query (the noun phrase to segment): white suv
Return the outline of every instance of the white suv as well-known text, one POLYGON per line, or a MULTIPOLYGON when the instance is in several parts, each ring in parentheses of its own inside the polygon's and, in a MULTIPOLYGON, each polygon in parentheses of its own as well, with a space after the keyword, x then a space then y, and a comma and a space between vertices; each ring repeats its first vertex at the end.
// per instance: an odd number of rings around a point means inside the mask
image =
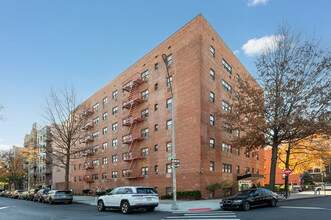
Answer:
POLYGON ((107 208, 111 208, 120 209, 123 214, 128 214, 131 210, 136 209, 145 208, 148 212, 152 212, 158 206, 159 202, 159 195, 155 192, 153 188, 147 187, 142 187, 144 186, 138 187, 126 186, 124 187, 120 187, 116 188, 106 195, 99 197, 97 201, 97 205, 98 211, 103 211, 107 208))

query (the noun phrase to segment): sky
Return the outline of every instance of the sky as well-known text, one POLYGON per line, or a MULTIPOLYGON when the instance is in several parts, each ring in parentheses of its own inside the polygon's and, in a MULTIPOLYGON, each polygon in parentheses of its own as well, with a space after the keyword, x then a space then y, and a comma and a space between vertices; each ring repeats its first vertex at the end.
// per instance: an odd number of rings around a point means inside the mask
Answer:
POLYGON ((201 13, 207 20, 250 73, 254 76, 255 72, 254 62, 261 48, 275 37, 277 26, 285 22, 305 33, 314 33, 320 38, 323 45, 330 46, 331 38, 331 1, 323 0, 183 0, 152 1, 144 0, 137 1, 85 0, 59 0, 55 1, 37 0, 0 0, 0 103, 4 108, 0 113, 6 119, 0 121, 0 150, 5 150, 14 145, 23 146, 24 135, 31 132, 32 123, 36 122, 41 126, 45 125, 41 108, 45 103, 45 99, 51 88, 59 90, 67 86, 74 86, 80 99, 84 100, 96 92, 196 16, 201 13))

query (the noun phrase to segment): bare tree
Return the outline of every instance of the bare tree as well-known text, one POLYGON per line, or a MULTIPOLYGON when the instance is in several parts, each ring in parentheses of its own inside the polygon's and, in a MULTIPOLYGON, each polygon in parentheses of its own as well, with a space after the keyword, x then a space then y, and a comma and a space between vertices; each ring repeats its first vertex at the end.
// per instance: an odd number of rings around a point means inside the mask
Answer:
POLYGON ((304 39, 301 33, 295 31, 287 25, 284 25, 279 28, 278 33, 272 44, 266 47, 262 54, 255 62, 258 75, 258 82, 261 87, 253 86, 252 79, 241 79, 238 83, 238 90, 233 98, 233 104, 231 113, 223 111, 218 112, 218 116, 223 120, 231 124, 233 129, 238 129, 240 135, 232 140, 233 147, 244 147, 248 151, 260 148, 268 145, 272 147, 272 153, 270 175, 270 189, 274 190, 277 159, 278 147, 282 142, 297 139, 302 139, 313 134, 323 133, 330 130, 330 90, 331 86, 330 79, 331 58, 328 50, 320 48, 319 42, 313 37, 309 39, 304 39))
POLYGON ((85 124, 85 118, 83 112, 86 110, 84 105, 80 103, 77 99, 77 95, 73 87, 70 88, 66 88, 62 91, 58 92, 51 90, 49 95, 46 99, 46 104, 43 108, 43 115, 47 122, 51 125, 52 129, 52 151, 51 151, 53 159, 53 164, 65 170, 65 189, 69 190, 69 179, 70 161, 74 158, 74 154, 84 149, 76 143, 82 138, 80 130, 85 124))

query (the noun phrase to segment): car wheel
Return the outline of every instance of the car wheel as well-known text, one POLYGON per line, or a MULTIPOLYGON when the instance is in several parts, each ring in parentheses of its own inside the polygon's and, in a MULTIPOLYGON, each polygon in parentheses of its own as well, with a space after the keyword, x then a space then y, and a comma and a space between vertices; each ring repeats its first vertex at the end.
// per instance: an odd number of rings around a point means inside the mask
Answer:
POLYGON ((250 206, 249 201, 248 203, 247 201, 243 203, 242 208, 244 211, 248 211, 250 208, 250 206))
POLYGON ((105 211, 105 207, 103 202, 104 201, 100 200, 99 199, 97 207, 98 211, 105 211))
POLYGON ((130 212, 130 204, 127 202, 122 202, 121 207, 121 212, 124 214, 129 214, 130 212))
POLYGON ((276 207, 277 205, 277 201, 274 199, 272 199, 270 204, 272 208, 273 207, 276 207))
POLYGON ((155 209, 155 207, 149 207, 145 210, 147 210, 147 212, 153 212, 155 209))

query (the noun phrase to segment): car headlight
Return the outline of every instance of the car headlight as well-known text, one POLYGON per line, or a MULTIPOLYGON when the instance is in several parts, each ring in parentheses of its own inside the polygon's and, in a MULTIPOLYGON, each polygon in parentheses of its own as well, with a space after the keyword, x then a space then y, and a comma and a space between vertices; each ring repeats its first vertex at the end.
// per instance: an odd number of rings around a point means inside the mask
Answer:
POLYGON ((236 204, 241 203, 242 203, 243 200, 234 200, 233 203, 238 203, 236 204))

